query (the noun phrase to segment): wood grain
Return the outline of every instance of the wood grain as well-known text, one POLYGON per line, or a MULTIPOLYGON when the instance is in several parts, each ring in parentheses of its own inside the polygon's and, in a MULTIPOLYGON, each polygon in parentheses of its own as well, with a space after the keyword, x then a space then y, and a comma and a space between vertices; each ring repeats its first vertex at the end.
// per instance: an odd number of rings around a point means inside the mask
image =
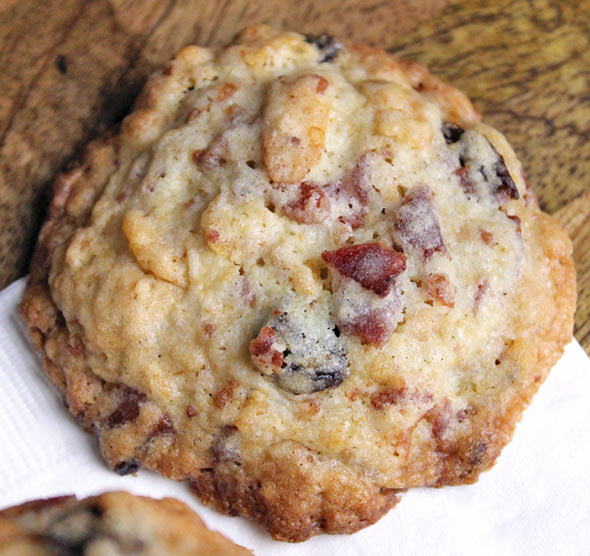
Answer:
POLYGON ((148 74, 167 60, 183 45, 194 42, 205 45, 225 44, 246 25, 263 21, 280 28, 316 33, 324 31, 373 45, 382 44, 385 39, 410 30, 439 11, 449 0, 345 0, 320 2, 304 0, 295 3, 285 0, 110 0, 53 0, 45 2, 34 0, 0 0, 0 48, 3 54, 3 70, 0 76, 0 272, 0 289, 23 273, 45 203, 47 186, 53 175, 90 139, 111 125, 127 110, 148 74))
POLYGON ((590 220, 590 188, 554 214, 573 241, 574 259, 576 263, 578 295, 577 311, 575 318, 575 333, 576 337, 587 353, 590 353, 590 220))

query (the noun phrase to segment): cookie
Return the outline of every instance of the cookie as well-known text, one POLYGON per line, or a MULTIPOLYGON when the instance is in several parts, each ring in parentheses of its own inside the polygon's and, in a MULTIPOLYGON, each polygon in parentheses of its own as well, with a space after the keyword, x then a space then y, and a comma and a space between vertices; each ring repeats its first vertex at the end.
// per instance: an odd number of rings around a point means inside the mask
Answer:
POLYGON ((247 515, 262 524, 276 540, 300 541, 319 533, 351 533, 374 522, 396 504, 400 491, 413 487, 471 483, 495 462, 525 408, 571 338, 576 284, 569 240, 555 221, 542 212, 505 137, 484 124, 467 98, 414 63, 326 36, 308 37, 257 26, 244 31, 233 44, 220 50, 188 46, 151 79, 119 131, 92 143, 77 167, 57 178, 49 217, 41 233, 21 311, 34 343, 44 354, 44 369, 81 425, 95 434, 107 465, 122 475, 145 467, 177 480, 187 479, 201 500, 231 515, 247 515))
POLYGON ((97 555, 176 556, 246 556, 251 552, 236 545, 218 533, 209 530, 198 516, 185 504, 173 498, 157 500, 122 492, 112 492, 79 500, 73 495, 33 501, 0 511, 0 556, 72 556, 97 555))

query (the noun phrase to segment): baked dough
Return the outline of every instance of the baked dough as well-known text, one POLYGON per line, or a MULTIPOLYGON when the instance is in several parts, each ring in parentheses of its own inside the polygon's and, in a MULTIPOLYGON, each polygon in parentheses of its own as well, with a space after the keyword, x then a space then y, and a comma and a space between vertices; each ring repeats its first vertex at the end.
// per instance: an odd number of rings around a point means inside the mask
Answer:
POLYGON ((42 230, 21 310, 35 345, 44 353, 44 371, 61 392, 72 415, 96 435, 107 465, 123 475, 144 466, 176 480, 186 479, 202 500, 229 514, 249 516, 262 524, 276 540, 301 541, 318 533, 351 533, 374 522, 397 502, 399 492, 410 487, 470 483, 494 463, 524 409, 571 338, 575 300, 575 278, 570 241, 554 220, 541 212, 514 153, 502 135, 484 124, 467 98, 417 64, 326 36, 309 37, 258 26, 246 29, 233 44, 220 50, 188 46, 151 79, 119 131, 90 144, 80 164, 57 179, 50 215, 42 230))

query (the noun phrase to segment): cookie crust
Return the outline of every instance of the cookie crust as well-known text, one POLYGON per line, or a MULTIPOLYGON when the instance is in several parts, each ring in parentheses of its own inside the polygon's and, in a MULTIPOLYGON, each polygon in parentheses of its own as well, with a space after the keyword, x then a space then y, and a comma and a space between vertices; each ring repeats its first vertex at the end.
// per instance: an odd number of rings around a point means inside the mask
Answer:
MULTIPOLYGON (((465 96, 432 76, 425 68, 379 51, 343 42, 330 62, 312 40, 259 26, 245 30, 233 46, 221 52, 189 46, 149 81, 121 130, 90 144, 78 166, 56 179, 50 215, 41 232, 20 310, 35 346, 44 354, 43 368, 80 424, 96 434, 106 463, 121 474, 146 467, 176 480, 186 479, 202 500, 231 515, 247 515, 265 526, 276 540, 301 541, 317 533, 351 533, 374 522, 398 502, 398 492, 410 487, 470 483, 493 464, 512 434, 521 414, 571 338, 575 297, 575 277, 569 239, 552 219, 541 212, 504 137, 485 126, 465 96), (190 391, 173 402, 164 380, 121 371, 129 362, 119 354, 117 321, 111 336, 95 328, 98 317, 80 310, 86 295, 105 296, 90 287, 69 289, 74 282, 89 284, 103 278, 64 273, 64 268, 85 268, 88 253, 101 254, 91 230, 100 219, 103 230, 117 226, 115 249, 123 255, 117 287, 149 293, 155 275, 164 304, 200 281, 194 268, 217 264, 213 255, 244 271, 232 279, 245 306, 247 338, 230 337, 237 349, 215 338, 226 321, 216 321, 210 310, 203 310, 199 330, 191 329, 200 353, 174 356, 188 374, 196 363, 212 373, 205 398, 190 391), (262 263, 286 273, 289 295, 323 299, 330 288, 331 318, 340 322, 351 368, 343 383, 316 393, 284 393, 247 352, 267 313, 284 310, 295 323, 299 310, 272 305, 263 292, 238 277, 259 280, 259 264, 248 266, 238 257, 250 247, 228 232, 240 223, 230 217, 218 190, 207 190, 232 160, 254 165, 252 179, 281 184, 280 188, 267 187, 260 210, 256 199, 239 204, 243 219, 270 227, 278 217, 308 234, 336 214, 329 239, 317 242, 315 257, 306 267, 279 249, 262 263), (199 174, 207 177, 197 194, 181 201, 195 209, 196 251, 203 259, 172 249, 167 260, 153 256, 160 237, 151 238, 145 211, 132 204, 139 190, 162 187, 152 181, 170 170, 157 168, 154 150, 177 126, 210 118, 207 128, 220 129, 217 118, 245 126, 246 141, 259 137, 260 146, 247 161, 226 132, 214 132, 188 153, 199 174), (496 194, 484 199, 486 183, 471 173, 475 163, 459 167, 448 185, 465 206, 485 205, 494 232, 470 225, 467 217, 461 229, 449 231, 451 213, 445 214, 442 189, 420 194, 401 176, 389 193, 359 190, 359 175, 432 148, 445 153, 447 167, 476 151, 482 168, 493 172, 501 158, 519 198, 496 194), (365 294, 360 284, 320 261, 323 253, 361 240, 365 229, 378 234, 384 248, 404 251, 408 263, 394 289, 378 284, 370 294, 391 330, 377 323, 369 331, 350 324, 351 302, 365 294), (345 74, 372 109, 371 152, 347 145, 348 172, 335 179, 325 157, 329 146, 336 146, 333 127, 342 93, 341 75, 345 74), (504 275, 457 276, 448 259, 459 259, 461 242, 477 241, 502 268, 504 275), (451 325, 464 332, 460 317, 482 329, 463 358, 449 364, 450 350, 438 364, 429 349, 428 336, 459 344, 442 330, 451 325), (219 67, 245 68, 265 85, 255 104, 236 99, 243 87, 223 77, 219 67), (337 419, 361 410, 372 446, 346 438, 337 419), (442 236, 415 237, 403 223, 418 210, 442 236), (395 355, 419 344, 424 351, 423 378, 415 379, 416 367, 395 355), (484 311, 495 324, 495 355, 477 353, 489 329, 482 324, 484 311), (447 146, 438 125, 443 120, 472 133, 447 146), (286 432, 277 434, 269 397, 287 405, 295 424, 276 414, 286 432), (210 344, 235 352, 234 368, 227 368, 210 344), (453 386, 434 372, 436 365, 452 369, 453 386), (377 193, 390 226, 376 221, 377 193), (509 285, 509 303, 490 297, 509 285), (108 203, 124 208, 111 210, 112 222, 100 212, 108 203), (189 102, 183 99, 208 85, 207 93, 189 102), (339 195, 347 194, 346 205, 339 214, 339 195), (416 204, 429 202, 437 209, 429 212, 416 204), (301 197, 283 193, 301 186, 301 197), (311 440, 300 429, 318 429, 311 440), (305 118, 294 120, 286 105, 305 118), (472 306, 465 310, 467 285, 472 306), (323 67, 337 62, 338 73, 323 67), (320 186, 321 178, 338 186, 320 186)), ((155 309, 143 318, 127 321, 139 329, 162 318, 155 309)), ((228 282, 222 271, 207 275, 209 281, 228 282)), ((264 243, 263 236, 251 236, 247 241, 264 243)), ((190 388, 186 379, 177 388, 190 388)), ((286 289, 272 299, 285 297, 286 289)))

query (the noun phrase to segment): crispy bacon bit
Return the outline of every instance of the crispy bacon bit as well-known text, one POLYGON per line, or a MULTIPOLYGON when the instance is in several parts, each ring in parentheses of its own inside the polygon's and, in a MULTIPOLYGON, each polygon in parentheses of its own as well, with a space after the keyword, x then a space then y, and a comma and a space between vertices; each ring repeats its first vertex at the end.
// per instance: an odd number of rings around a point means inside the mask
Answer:
POLYGON ((272 348, 273 344, 278 341, 274 330, 268 326, 264 326, 260 331, 257 337, 252 340, 250 344, 250 352, 251 356, 259 360, 262 364, 280 369, 284 359, 283 353, 272 348))
POLYGON ((405 396, 406 388, 388 388, 372 394, 370 399, 373 409, 380 410, 389 405, 393 405, 399 403, 405 396))
POLYGON ((300 187, 300 196, 294 201, 287 205, 283 208, 285 215, 289 218, 299 223, 308 224, 316 224, 322 222, 325 218, 330 206, 329 201, 324 192, 316 186, 303 182, 300 187))
POLYGON ((110 428, 115 428, 135 419, 139 416, 141 404, 145 402, 147 398, 146 394, 140 391, 130 387, 124 387, 121 392, 122 399, 115 411, 106 419, 106 426, 110 428))
POLYGON ((430 423, 433 436, 439 440, 443 437, 451 421, 452 409, 450 402, 446 397, 442 402, 437 404, 424 415, 424 418, 430 423))
POLYGON ((489 286, 488 280, 485 278, 480 278, 477 284, 477 288, 474 297, 474 309, 478 308, 484 295, 486 292, 489 286))
POLYGON ((213 403, 217 408, 222 409, 224 408, 228 401, 230 401, 233 396, 236 389, 239 385, 235 380, 229 380, 225 386, 219 391, 215 395, 213 399, 213 403))
POLYGON ((226 162, 223 156, 227 146, 227 140, 223 133, 214 138, 206 149, 201 149, 193 151, 192 158, 193 163, 198 167, 205 170, 210 170, 222 165, 226 162))
POLYGON ((418 249, 422 255, 423 259, 427 259, 435 252, 444 252, 445 249, 435 208, 432 202, 432 191, 426 186, 421 186, 413 189, 406 195, 401 204, 395 211, 394 241, 399 242, 406 252, 410 248, 418 249))
POLYGON ((194 406, 189 404, 189 405, 186 406, 186 416, 190 419, 191 419, 197 415, 198 415, 198 411, 194 406))
POLYGON ((449 307, 454 307, 454 302, 456 290, 454 285, 450 282, 445 274, 440 274, 429 274, 423 279, 422 283, 428 295, 442 304, 449 307))
POLYGON ((316 92, 319 94, 323 94, 326 90, 329 85, 329 82, 324 78, 320 76, 317 77, 319 77, 318 82, 316 86, 316 92))
POLYGON ((394 328, 389 311, 382 309, 374 309, 361 314, 351 322, 347 322, 339 323, 339 326, 343 333, 359 337, 362 341, 373 345, 379 347, 383 346, 389 338, 394 328))
POLYGON ((208 243, 213 243, 213 244, 217 242, 220 236, 220 234, 218 230, 214 228, 209 228, 206 233, 208 243))
POLYGON ((318 414, 320 410, 320 408, 318 404, 315 400, 312 399, 307 401, 308 411, 310 415, 314 416, 318 414))
POLYGON ((469 178, 469 169, 465 166, 460 166, 454 173, 459 177, 459 184, 465 195, 469 197, 474 194, 475 189, 473 184, 469 178))
POLYGON ((169 434, 172 434, 176 432, 171 417, 166 413, 157 423, 149 435, 147 440, 150 440, 156 437, 169 434))
POLYGON ((482 240, 485 244, 489 246, 493 244, 494 242, 494 235, 490 232, 483 230, 480 232, 480 236, 482 240))
POLYGON ((342 275, 359 283, 363 288, 371 290, 379 296, 384 297, 390 293, 396 277, 400 275, 405 269, 405 254, 395 251, 380 243, 366 243, 352 246, 343 247, 339 249, 322 253, 322 258, 342 275))
POLYGON ((343 223, 350 225, 353 230, 362 227, 365 222, 365 216, 369 199, 369 186, 367 177, 369 168, 369 154, 362 155, 353 168, 344 175, 343 178, 330 186, 330 194, 337 200, 343 201, 348 205, 348 209, 345 214, 339 216, 338 220, 343 223))
POLYGON ((221 101, 225 100, 230 97, 233 96, 238 89, 233 83, 223 83, 220 88, 217 97, 217 101, 221 101))

